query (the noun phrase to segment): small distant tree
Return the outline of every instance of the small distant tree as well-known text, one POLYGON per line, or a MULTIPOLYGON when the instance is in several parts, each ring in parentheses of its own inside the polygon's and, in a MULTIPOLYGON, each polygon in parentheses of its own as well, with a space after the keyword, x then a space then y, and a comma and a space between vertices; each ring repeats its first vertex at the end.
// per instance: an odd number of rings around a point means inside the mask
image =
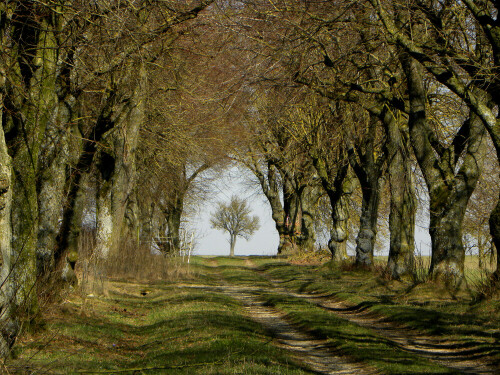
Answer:
POLYGON ((227 231, 230 236, 229 242, 230 244, 230 256, 234 257, 234 249, 237 237, 242 237, 248 240, 253 233, 260 227, 259 222, 259 218, 256 216, 252 216, 246 200, 240 199, 236 196, 232 196, 229 205, 219 201, 217 210, 213 214, 211 220, 211 227, 217 229, 227 231))

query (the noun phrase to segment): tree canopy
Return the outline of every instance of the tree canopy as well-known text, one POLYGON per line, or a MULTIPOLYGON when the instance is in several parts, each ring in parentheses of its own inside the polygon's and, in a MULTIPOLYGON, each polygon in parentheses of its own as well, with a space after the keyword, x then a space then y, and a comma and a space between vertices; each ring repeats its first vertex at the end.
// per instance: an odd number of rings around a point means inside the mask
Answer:
POLYGON ((248 240, 260 226, 258 216, 251 216, 251 211, 246 201, 233 195, 231 198, 229 203, 219 202, 217 208, 213 214, 210 221, 212 228, 222 230, 228 232, 229 236, 230 250, 230 256, 234 256, 234 250, 237 237, 241 237, 248 240))

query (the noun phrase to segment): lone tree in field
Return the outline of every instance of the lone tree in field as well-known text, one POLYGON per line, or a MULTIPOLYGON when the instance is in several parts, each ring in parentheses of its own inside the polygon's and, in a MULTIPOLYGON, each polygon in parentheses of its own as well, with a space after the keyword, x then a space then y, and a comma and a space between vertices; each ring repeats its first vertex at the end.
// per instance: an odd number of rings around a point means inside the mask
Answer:
POLYGON ((211 223, 212 228, 223 230, 229 232, 230 236, 229 242, 230 244, 230 256, 234 257, 234 249, 237 237, 239 236, 248 240, 253 233, 259 228, 259 218, 256 216, 251 216, 249 208, 246 201, 235 196, 232 196, 229 205, 219 201, 217 210, 212 214, 211 223))

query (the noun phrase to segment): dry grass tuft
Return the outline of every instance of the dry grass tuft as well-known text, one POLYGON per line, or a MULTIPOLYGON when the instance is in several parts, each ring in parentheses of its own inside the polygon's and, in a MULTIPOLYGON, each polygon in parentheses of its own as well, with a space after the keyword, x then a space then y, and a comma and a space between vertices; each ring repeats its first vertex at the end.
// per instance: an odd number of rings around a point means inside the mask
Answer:
POLYGON ((132 239, 123 241, 117 254, 111 254, 105 259, 95 252, 95 240, 90 232, 82 236, 79 252, 79 260, 76 269, 82 293, 89 294, 107 294, 109 279, 135 281, 143 283, 151 283, 163 281, 171 281, 195 277, 194 272, 190 266, 187 258, 179 255, 167 255, 152 252, 149 245, 144 244, 138 245, 132 239))

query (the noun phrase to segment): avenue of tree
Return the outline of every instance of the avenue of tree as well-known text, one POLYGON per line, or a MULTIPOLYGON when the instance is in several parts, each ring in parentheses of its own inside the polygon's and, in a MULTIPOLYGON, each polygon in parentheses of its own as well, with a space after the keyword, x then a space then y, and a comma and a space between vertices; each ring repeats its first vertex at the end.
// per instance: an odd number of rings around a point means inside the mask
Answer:
MULTIPOLYGON (((79 236, 84 226, 96 234, 95 255, 103 259, 119 253, 122 241, 155 248, 168 255, 180 250, 180 230, 190 208, 208 197, 211 179, 234 162, 250 170, 270 206, 279 238, 278 255, 315 250, 320 224, 329 228, 328 247, 335 262, 347 260, 347 241, 355 234, 355 264, 370 269, 380 223, 387 218, 389 230, 388 272, 393 279, 409 278, 415 270, 415 228, 418 201, 428 209, 430 215, 431 261, 429 272, 432 279, 444 279, 458 289, 463 281, 466 249, 475 247, 484 263, 483 255, 500 247, 499 159, 500 155, 500 2, 487 0, 361 0, 194 0, 190 1, 164 0, 6 0, 0 3, 0 240, 2 260, 0 275, 0 356, 7 357, 21 327, 38 318, 41 294, 47 285, 75 286, 79 236)), ((232 249, 238 233, 214 219, 212 226, 230 231, 232 249)), ((251 234, 259 224, 251 220, 240 234, 251 234)), ((492 281, 500 281, 499 256, 492 281)))

